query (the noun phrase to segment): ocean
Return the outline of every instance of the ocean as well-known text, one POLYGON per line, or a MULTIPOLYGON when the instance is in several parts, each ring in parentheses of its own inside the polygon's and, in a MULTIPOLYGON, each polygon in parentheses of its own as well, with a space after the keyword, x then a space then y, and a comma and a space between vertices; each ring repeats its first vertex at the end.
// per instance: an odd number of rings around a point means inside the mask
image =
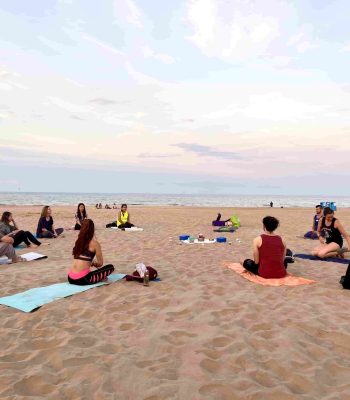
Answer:
POLYGON ((113 203, 117 204, 126 203, 129 205, 139 205, 150 206, 154 205, 177 206, 195 206, 218 207, 261 207, 268 206, 272 200, 274 207, 313 207, 323 201, 329 201, 336 202, 338 208, 350 207, 350 197, 336 196, 330 198, 326 198, 322 196, 310 196, 256 195, 211 195, 203 194, 199 195, 169 194, 123 194, 101 193, 56 193, 22 192, 0 192, 0 205, 75 205, 80 202, 90 205, 94 205, 98 203, 113 205, 113 203))

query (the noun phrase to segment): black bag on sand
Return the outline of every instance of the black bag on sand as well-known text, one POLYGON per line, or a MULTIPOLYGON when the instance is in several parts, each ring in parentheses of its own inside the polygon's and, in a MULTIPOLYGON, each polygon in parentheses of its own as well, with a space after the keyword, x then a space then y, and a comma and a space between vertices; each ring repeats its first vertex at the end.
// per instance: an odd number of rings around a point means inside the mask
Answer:
POLYGON ((350 289, 350 265, 349 263, 346 273, 346 275, 341 277, 340 282, 341 283, 344 289, 350 289))

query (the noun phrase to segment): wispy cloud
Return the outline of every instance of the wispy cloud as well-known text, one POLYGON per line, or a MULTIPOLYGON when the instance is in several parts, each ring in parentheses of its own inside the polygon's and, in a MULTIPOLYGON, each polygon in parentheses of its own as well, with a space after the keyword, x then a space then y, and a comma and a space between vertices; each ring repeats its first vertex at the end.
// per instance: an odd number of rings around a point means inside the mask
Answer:
POLYGON ((147 58, 152 58, 160 61, 165 64, 173 64, 175 61, 174 57, 171 56, 171 55, 164 53, 158 53, 152 49, 147 45, 144 45, 141 49, 143 55, 147 58))
POLYGON ((142 30, 143 26, 143 13, 140 7, 139 8, 133 0, 113 0, 113 9, 114 15, 118 21, 125 19, 128 23, 142 30))
POLYGON ((238 154, 238 153, 226 151, 217 150, 211 147, 198 144, 194 143, 180 143, 176 144, 173 144, 174 147, 177 147, 189 152, 195 153, 196 155, 206 157, 210 157, 222 159, 227 160, 234 160, 243 158, 238 154))

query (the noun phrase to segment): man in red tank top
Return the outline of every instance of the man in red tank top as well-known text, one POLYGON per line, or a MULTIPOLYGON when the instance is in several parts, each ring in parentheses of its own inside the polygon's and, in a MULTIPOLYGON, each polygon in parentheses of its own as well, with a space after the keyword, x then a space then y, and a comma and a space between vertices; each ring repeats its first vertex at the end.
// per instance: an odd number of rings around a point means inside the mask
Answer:
POLYGON ((274 217, 270 216, 266 216, 263 220, 264 233, 254 239, 253 244, 253 254, 254 260, 246 259, 242 264, 244 268, 253 273, 267 279, 280 278, 286 276, 286 269, 285 262, 286 250, 287 250, 285 241, 279 236, 274 233, 279 225, 279 221, 274 217))

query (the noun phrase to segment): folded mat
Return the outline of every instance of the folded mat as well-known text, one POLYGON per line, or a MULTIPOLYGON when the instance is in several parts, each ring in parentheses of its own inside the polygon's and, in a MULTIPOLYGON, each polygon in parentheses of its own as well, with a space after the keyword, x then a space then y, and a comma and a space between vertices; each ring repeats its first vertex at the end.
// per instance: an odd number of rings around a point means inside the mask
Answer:
POLYGON ((206 239, 203 241, 198 241, 198 239, 195 239, 194 242, 190 242, 189 240, 182 240, 179 242, 192 245, 195 244, 206 244, 217 243, 216 239, 211 239, 213 240, 207 239, 206 239))
POLYGON ((215 232, 235 232, 237 228, 235 228, 231 226, 224 226, 226 227, 222 227, 217 229, 212 230, 215 232))
POLYGON ((266 279, 250 272, 246 270, 241 264, 237 263, 228 263, 224 265, 230 269, 234 271, 240 275, 244 278, 250 281, 261 285, 268 286, 296 286, 314 283, 317 281, 307 279, 300 277, 294 276, 288 273, 284 278, 274 279, 266 279))
POLYGON ((99 286, 106 285, 124 278, 125 274, 113 274, 108 276, 108 281, 99 283, 92 285, 80 286, 71 284, 67 282, 63 283, 59 283, 48 286, 30 289, 31 290, 0 298, 0 304, 15 308, 25 312, 30 312, 44 305, 54 301, 54 300, 70 296, 99 286))
POLYGON ((309 254, 294 254, 293 256, 297 258, 312 260, 318 261, 333 262, 344 264, 350 264, 350 259, 344 259, 336 257, 331 257, 323 259, 309 254))

